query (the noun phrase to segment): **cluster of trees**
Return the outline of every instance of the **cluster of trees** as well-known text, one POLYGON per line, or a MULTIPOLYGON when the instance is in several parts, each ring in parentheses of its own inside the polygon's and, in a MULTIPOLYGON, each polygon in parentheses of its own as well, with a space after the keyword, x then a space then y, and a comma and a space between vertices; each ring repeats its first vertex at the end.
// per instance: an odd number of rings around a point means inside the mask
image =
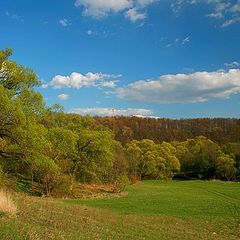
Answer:
POLYGON ((218 144, 203 136, 200 136, 193 139, 189 139, 185 141, 181 142, 171 142, 176 149, 176 156, 179 160, 181 165, 181 173, 186 175, 185 176, 202 178, 207 179, 214 179, 216 178, 224 180, 239 180, 240 164, 240 143, 230 143, 220 146, 218 144))
POLYGON ((40 84, 35 73, 31 70, 20 65, 13 61, 9 60, 12 51, 8 49, 0 52, 0 165, 3 171, 9 175, 30 180, 33 183, 38 183, 42 188, 43 193, 48 194, 54 189, 67 182, 70 189, 76 180, 85 182, 98 181, 113 181, 110 176, 113 168, 116 144, 113 134, 110 130, 94 123, 93 119, 76 115, 64 114, 59 106, 55 105, 49 108, 45 106, 41 94, 35 91, 34 87, 40 84))
POLYGON ((224 118, 211 118, 189 119, 179 119, 153 118, 135 117, 137 116, 129 117, 120 116, 118 117, 104 117, 102 118, 96 117, 96 120, 101 124, 108 127, 113 131, 115 135, 117 140, 123 143, 127 143, 133 140, 150 139, 154 141, 159 143, 163 141, 171 142, 176 140, 179 141, 183 141, 190 138, 194 138, 201 135, 205 136, 219 144, 222 144, 230 142, 240 142, 240 134, 235 134, 240 132, 240 119, 224 118))
MULTIPOLYGON (((12 51, 8 49, 0 52, 0 182, 5 175, 19 181, 25 180, 32 186, 38 186, 42 194, 48 194, 59 189, 66 191, 72 191, 74 185, 78 182, 120 183, 129 180, 133 181, 145 179, 155 179, 172 178, 177 172, 189 177, 196 176, 204 178, 218 178, 226 180, 234 180, 239 179, 240 161, 240 143, 227 143, 221 146, 205 137, 197 137, 182 141, 171 141, 167 142, 150 140, 143 137, 135 137, 132 128, 124 125, 120 132, 116 129, 119 118, 96 118, 64 113, 60 106, 56 105, 50 107, 46 106, 40 93, 35 91, 35 87, 40 84, 35 73, 30 69, 9 60, 12 51)), ((133 118, 129 118, 129 122, 134 123, 133 118)), ((138 126, 138 120, 134 124, 138 126)), ((141 125, 137 129, 141 131, 141 125)), ((153 127, 152 132, 157 129, 153 127)))

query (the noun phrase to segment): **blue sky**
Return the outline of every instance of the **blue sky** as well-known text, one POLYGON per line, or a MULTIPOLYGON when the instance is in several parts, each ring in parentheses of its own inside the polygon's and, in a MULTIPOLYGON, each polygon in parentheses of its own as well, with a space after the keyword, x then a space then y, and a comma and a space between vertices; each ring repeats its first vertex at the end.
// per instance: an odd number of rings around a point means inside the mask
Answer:
POLYGON ((64 106, 66 112, 95 115, 111 115, 113 107, 117 115, 138 115, 177 118, 218 117, 240 117, 240 0, 227 1, 223 0, 65 0, 44 0, 40 1, 22 0, 0 0, 0 50, 10 46, 14 51, 12 58, 18 62, 30 67, 37 73, 43 85, 37 89, 43 94, 47 105, 58 103, 64 106))

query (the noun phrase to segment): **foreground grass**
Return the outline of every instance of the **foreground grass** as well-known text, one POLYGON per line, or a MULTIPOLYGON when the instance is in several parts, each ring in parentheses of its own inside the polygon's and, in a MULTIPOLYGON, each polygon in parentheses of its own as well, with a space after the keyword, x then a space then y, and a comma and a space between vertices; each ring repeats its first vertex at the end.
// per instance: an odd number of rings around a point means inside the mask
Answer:
POLYGON ((120 239, 202 239, 240 239, 240 184, 236 183, 189 181, 182 182, 176 181, 147 181, 128 188, 128 194, 122 197, 114 198, 79 200, 59 200, 29 197, 21 195, 15 197, 18 203, 19 215, 13 218, 6 216, 0 216, 0 238, 5 239, 120 239))
POLYGON ((5 214, 7 213, 8 214, 11 216, 14 216, 16 214, 17 210, 17 209, 14 203, 11 198, 7 192, 0 189, 0 213, 5 214))

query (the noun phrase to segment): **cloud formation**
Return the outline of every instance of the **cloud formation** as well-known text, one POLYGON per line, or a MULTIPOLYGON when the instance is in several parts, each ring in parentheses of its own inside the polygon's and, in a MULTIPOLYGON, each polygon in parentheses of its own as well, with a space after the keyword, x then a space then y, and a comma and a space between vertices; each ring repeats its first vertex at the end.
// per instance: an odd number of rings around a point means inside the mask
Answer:
POLYGON ((92 30, 88 30, 87 32, 87 36, 88 34, 89 36, 94 34, 92 30))
POLYGON ((124 12, 124 16, 133 22, 140 21, 138 20, 143 20, 147 17, 146 13, 142 12, 142 9, 146 8, 149 5, 153 3, 159 1, 157 0, 76 0, 75 2, 75 6, 78 7, 82 7, 83 9, 83 15, 88 16, 90 16, 96 18, 101 18, 107 16, 112 13, 124 12))
POLYGON ((213 10, 209 13, 205 15, 208 17, 214 18, 216 19, 220 19, 222 22, 221 27, 227 27, 236 23, 240 22, 240 0, 235 0, 231 1, 227 0, 174 0, 171 4, 171 8, 175 13, 179 13, 181 9, 185 6, 201 4, 209 5, 208 6, 213 10))
POLYGON ((152 112, 154 111, 147 109, 139 109, 131 108, 123 109, 105 108, 75 108, 71 110, 71 113, 74 113, 82 115, 99 116, 139 116, 149 116, 154 113, 152 112))
POLYGON ((133 5, 133 1, 125 0, 80 0, 76 0, 75 2, 75 6, 78 7, 82 6, 84 9, 84 10, 83 14, 87 16, 92 16, 97 18, 105 16, 112 12, 119 12, 132 7, 133 5))
POLYGON ((115 79, 121 77, 121 75, 106 74, 100 73, 95 73, 89 72, 85 75, 80 73, 74 72, 68 76, 58 75, 55 76, 48 84, 44 84, 43 88, 50 86, 56 89, 69 88, 73 88, 78 89, 86 87, 105 87, 112 88, 116 87, 116 84, 117 80, 109 80, 111 79, 115 79))
MULTIPOLYGON (((178 47, 180 46, 189 44, 191 41, 191 36, 187 36, 183 38, 178 37, 176 38, 172 41, 167 43, 166 46, 167 48, 174 47, 178 47)), ((163 39, 160 41, 165 42, 163 41, 168 39, 163 39)))
POLYGON ((234 61, 230 63, 225 63, 224 65, 229 68, 239 68, 240 66, 240 62, 234 61))
POLYGON ((12 19, 13 20, 19 21, 22 22, 24 21, 22 17, 20 15, 7 11, 5 12, 5 16, 7 16, 7 17, 12 19))
POLYGON ((184 45, 190 42, 190 36, 187 37, 182 40, 182 45, 184 45))
POLYGON ((63 19, 61 19, 57 22, 64 27, 67 27, 72 25, 71 21, 65 18, 63 19))
POLYGON ((136 22, 140 20, 144 20, 147 16, 146 13, 139 12, 137 8, 133 8, 129 9, 129 10, 125 12, 125 17, 131 21, 134 22, 136 22))
POLYGON ((61 94, 57 96, 59 97, 58 98, 61 100, 68 100, 70 96, 67 94, 61 94))
POLYGON ((116 89, 116 94, 119 98, 131 101, 141 102, 164 103, 191 103, 202 102, 206 101, 210 99, 223 98, 229 98, 233 94, 240 93, 240 69, 231 69, 227 71, 220 70, 213 72, 197 72, 186 74, 167 75, 163 75, 155 79, 143 80, 137 81, 126 86, 121 88, 116 89))

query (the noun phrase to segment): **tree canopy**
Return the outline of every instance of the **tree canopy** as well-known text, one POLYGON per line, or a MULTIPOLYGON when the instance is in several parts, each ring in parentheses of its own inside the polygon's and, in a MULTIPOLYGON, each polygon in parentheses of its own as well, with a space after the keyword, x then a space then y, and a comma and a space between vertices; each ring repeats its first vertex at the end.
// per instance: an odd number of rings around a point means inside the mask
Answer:
MULTIPOLYGON (((10 59, 13 50, 7 49, 0 52, 0 166, 1 176, 7 176, 15 180, 17 184, 23 183, 30 188, 38 187, 40 194, 49 194, 64 186, 66 192, 73 192, 73 186, 78 183, 114 183, 122 188, 127 182, 145 179, 170 179, 179 174, 193 178, 236 180, 240 180, 240 141, 230 141, 223 132, 228 133, 229 129, 235 129, 235 122, 238 124, 238 120, 232 121, 232 128, 226 120, 222 126, 226 127, 224 131, 220 130, 213 124, 205 126, 207 119, 199 120, 196 126, 191 122, 191 130, 187 121, 161 120, 130 118, 123 117, 117 118, 94 118, 73 114, 65 113, 60 105, 46 106, 41 95, 35 89, 40 83, 36 75, 31 69, 18 64, 10 59), (219 137, 220 132, 224 137, 224 141, 215 141, 208 136, 219 137), (206 134, 198 137, 197 133, 202 133, 203 128, 206 134), (187 129, 190 131, 186 134, 187 129)), ((239 133, 235 131, 235 140, 239 140, 239 133)))

